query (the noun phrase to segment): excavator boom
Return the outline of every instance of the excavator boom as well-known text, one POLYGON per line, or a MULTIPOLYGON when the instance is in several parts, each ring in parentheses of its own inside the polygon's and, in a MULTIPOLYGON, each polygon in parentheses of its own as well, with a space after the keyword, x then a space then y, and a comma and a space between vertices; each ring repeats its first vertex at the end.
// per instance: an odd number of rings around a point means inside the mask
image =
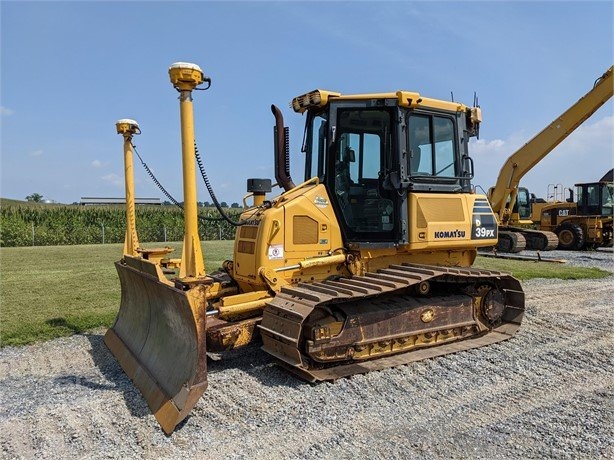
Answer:
POLYGON ((612 97, 614 91, 613 76, 613 67, 610 67, 595 83, 592 89, 553 121, 545 128, 510 156, 501 168, 495 185, 489 193, 489 200, 494 212, 499 216, 499 222, 503 225, 509 224, 513 205, 516 201, 520 180, 540 161, 596 111, 612 97))

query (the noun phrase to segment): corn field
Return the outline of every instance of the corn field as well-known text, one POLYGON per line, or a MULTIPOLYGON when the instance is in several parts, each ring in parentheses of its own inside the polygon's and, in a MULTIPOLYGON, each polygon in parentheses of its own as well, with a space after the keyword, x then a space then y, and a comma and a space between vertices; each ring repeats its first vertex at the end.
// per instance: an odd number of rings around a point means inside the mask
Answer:
MULTIPOLYGON (((124 241, 126 226, 126 215, 125 208, 120 206, 107 206, 49 205, 38 206, 18 205, 3 205, 0 209, 0 246, 6 247, 119 243, 124 241)), ((136 206, 136 222, 139 241, 146 242, 179 241, 183 240, 184 226, 183 211, 177 207, 165 206, 158 207, 148 206, 136 206)), ((215 208, 199 208, 199 233, 202 240, 234 239, 235 228, 224 220, 217 220, 221 216, 215 208)), ((232 209, 226 211, 233 220, 238 220, 239 210, 232 209)))

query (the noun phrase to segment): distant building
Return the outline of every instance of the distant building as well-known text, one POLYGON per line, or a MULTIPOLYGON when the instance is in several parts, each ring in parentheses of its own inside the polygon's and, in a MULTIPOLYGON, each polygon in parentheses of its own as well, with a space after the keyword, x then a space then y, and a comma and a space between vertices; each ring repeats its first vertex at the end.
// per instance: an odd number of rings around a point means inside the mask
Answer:
MULTIPOLYGON (((125 198, 94 197, 81 197, 79 204, 83 206, 92 205, 124 205, 126 202, 125 198)), ((162 204, 159 198, 135 198, 135 204, 140 205, 160 205, 162 204)))

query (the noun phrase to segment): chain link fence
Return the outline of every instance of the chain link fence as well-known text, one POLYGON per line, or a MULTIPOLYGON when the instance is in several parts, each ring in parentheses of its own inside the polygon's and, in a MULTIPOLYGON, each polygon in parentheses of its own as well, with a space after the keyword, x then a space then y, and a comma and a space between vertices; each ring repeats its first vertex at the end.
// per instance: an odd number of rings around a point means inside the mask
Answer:
MULTIPOLYGON (((30 246, 66 245, 123 243, 125 238, 125 211, 86 210, 80 209, 60 212, 51 210, 38 212, 2 209, 0 213, 0 246, 9 247, 30 246)), ((140 242, 151 242, 182 241, 184 237, 183 215, 179 212, 159 211, 142 211, 137 213, 137 233, 140 242)), ((215 220, 210 217, 199 221, 199 234, 202 240, 231 240, 235 238, 236 228, 225 221, 215 220)))
MULTIPOLYGON (((68 227, 57 227, 36 226, 33 222, 28 225, 23 225, 16 228, 9 229, 4 226, 0 227, 0 246, 5 247, 34 246, 65 245, 98 244, 123 243, 125 236, 125 227, 110 227, 103 224, 99 226, 89 226, 76 228, 68 227)), ((163 226, 158 228, 148 228, 141 231, 137 230, 138 237, 140 242, 165 242, 182 241, 184 237, 184 228, 163 226)), ((227 225, 215 223, 204 228, 200 227, 199 232, 201 240, 231 240, 235 238, 235 228, 227 225)))

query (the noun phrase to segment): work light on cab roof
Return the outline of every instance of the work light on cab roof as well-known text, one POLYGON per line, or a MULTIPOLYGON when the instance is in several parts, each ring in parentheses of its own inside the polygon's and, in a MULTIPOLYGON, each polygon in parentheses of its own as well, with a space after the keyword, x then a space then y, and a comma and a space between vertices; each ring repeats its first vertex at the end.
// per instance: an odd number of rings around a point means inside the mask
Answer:
POLYGON ((341 96, 341 93, 317 89, 310 92, 293 98, 291 105, 294 111, 301 114, 310 108, 321 107, 325 106, 328 102, 329 97, 336 97, 341 96))

